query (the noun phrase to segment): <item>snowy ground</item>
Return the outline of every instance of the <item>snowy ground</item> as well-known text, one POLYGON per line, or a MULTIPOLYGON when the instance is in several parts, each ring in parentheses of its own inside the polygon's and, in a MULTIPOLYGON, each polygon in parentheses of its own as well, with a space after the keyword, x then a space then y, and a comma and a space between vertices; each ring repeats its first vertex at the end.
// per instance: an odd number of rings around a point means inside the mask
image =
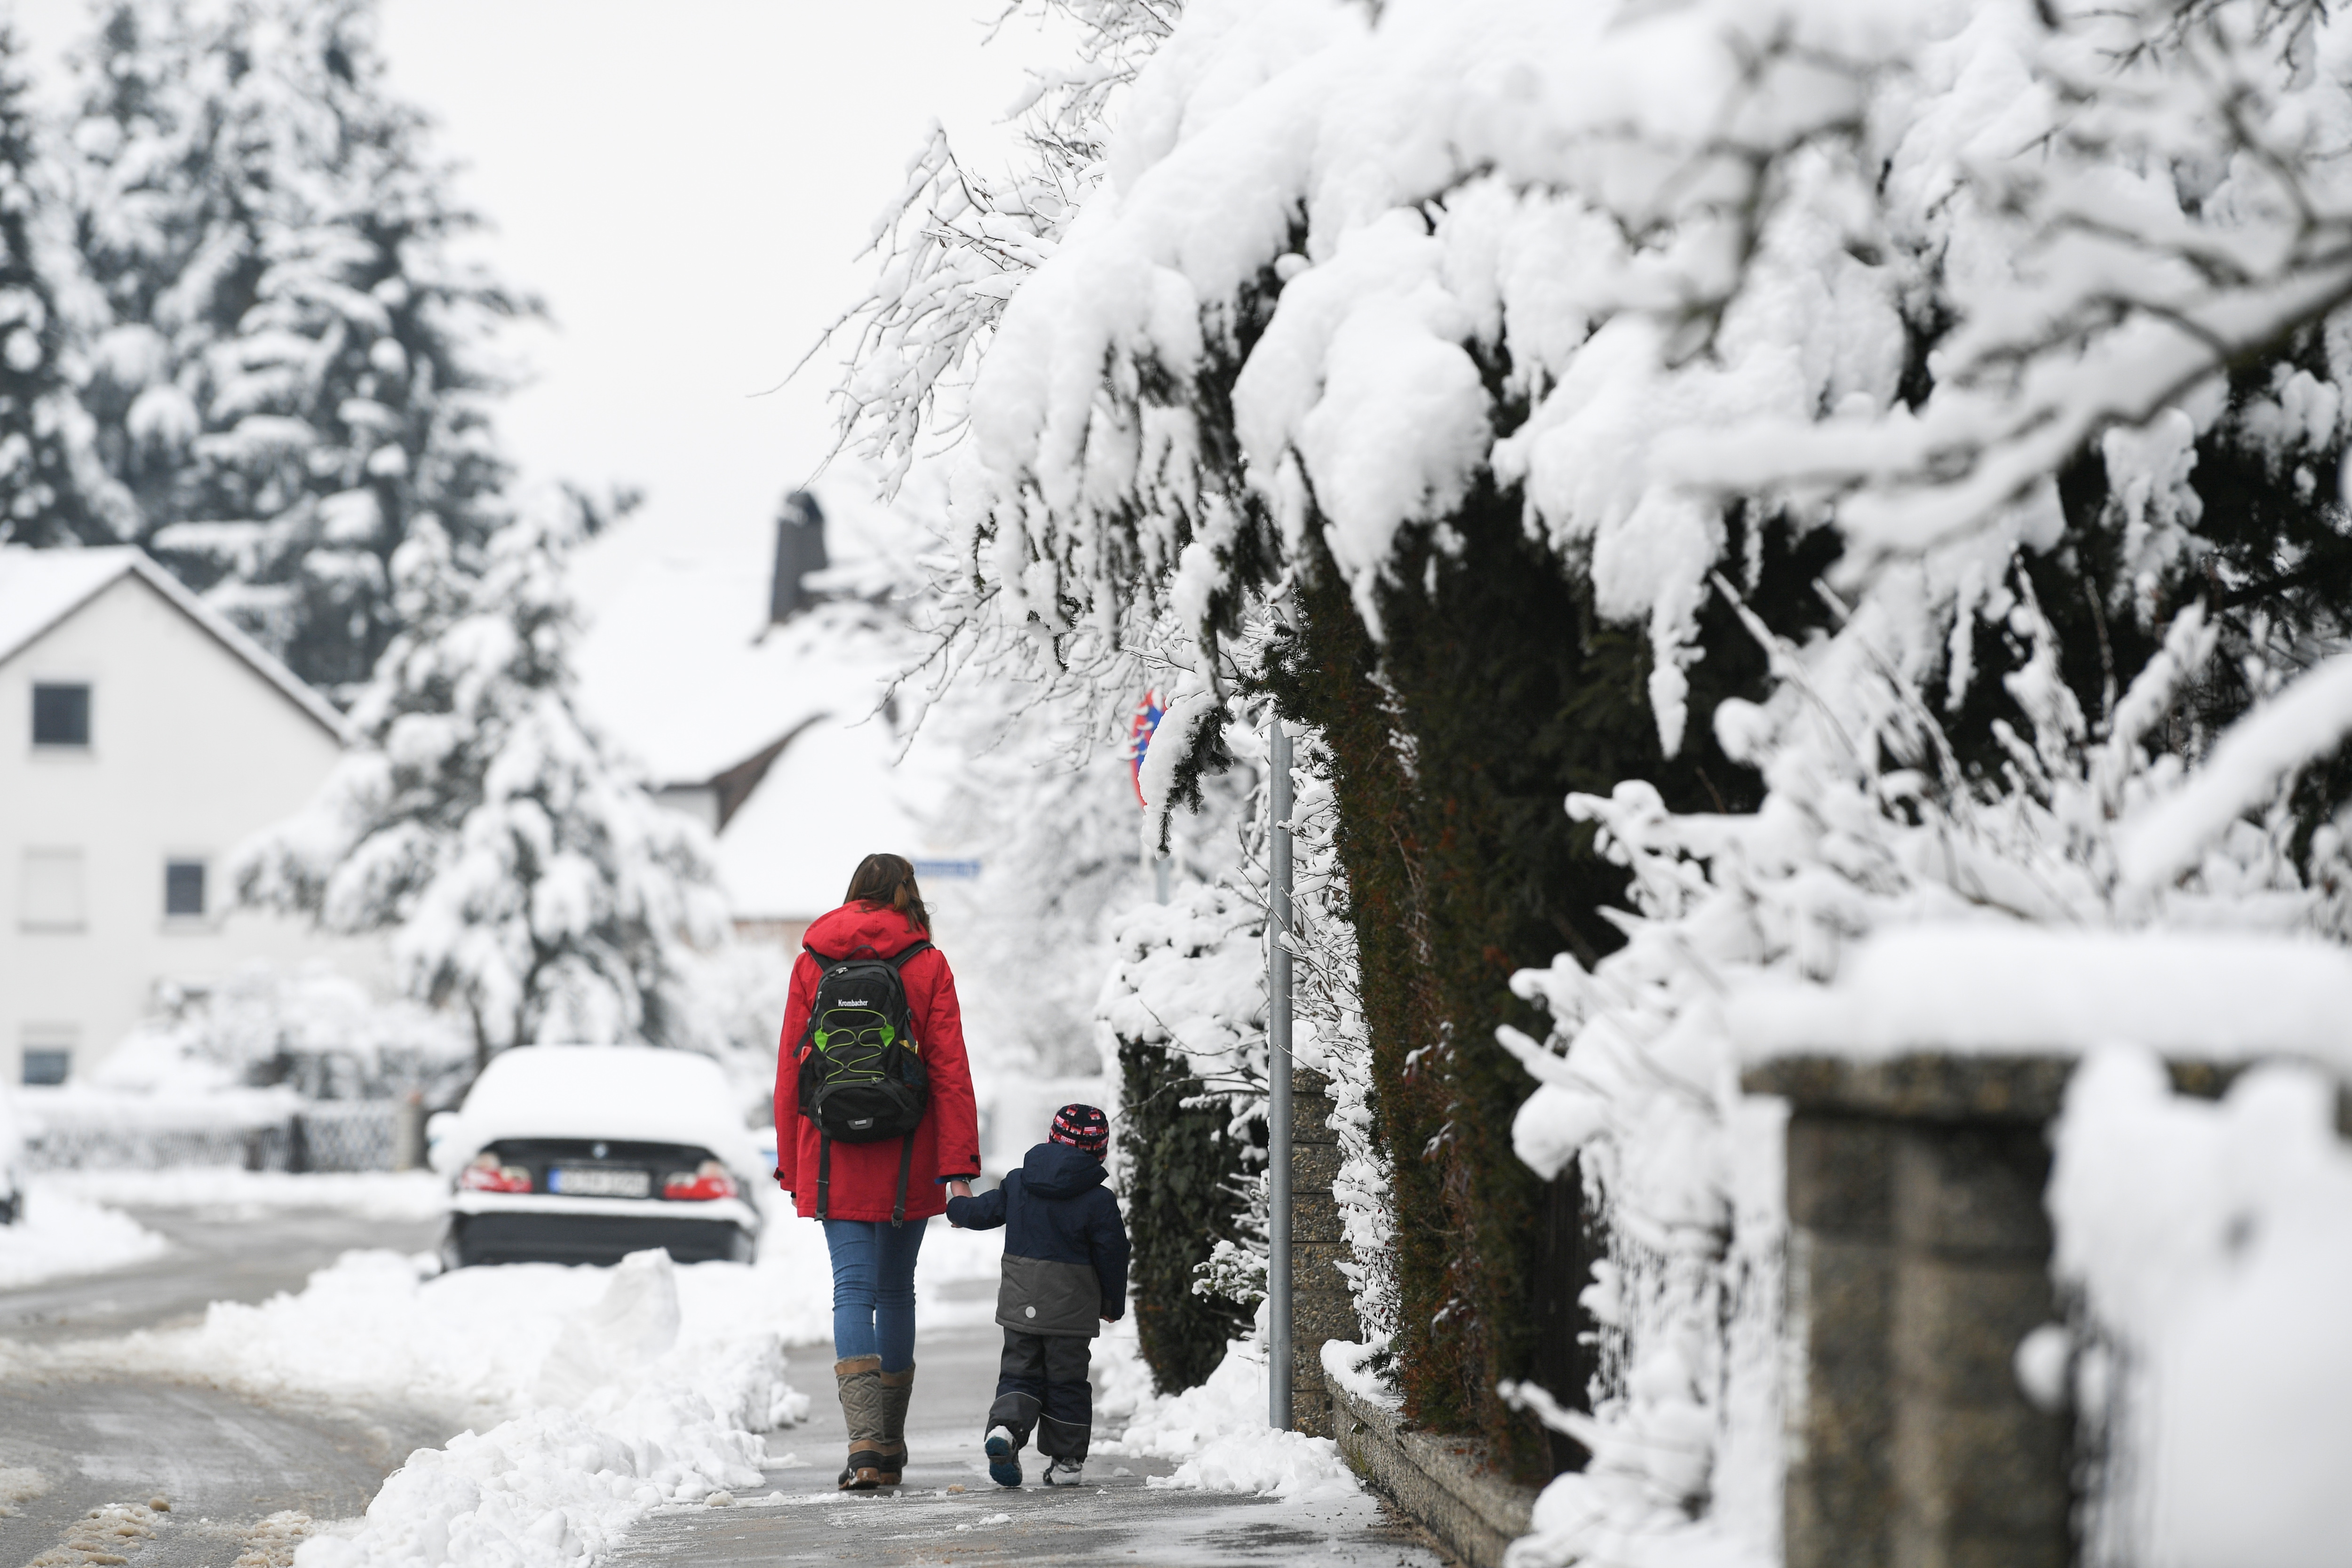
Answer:
POLYGON ((226 1218, 287 1210, 331 1210, 373 1219, 425 1220, 439 1214, 446 1201, 446 1184, 429 1173, 291 1175, 284 1173, 205 1167, 145 1171, 46 1172, 26 1182, 26 1213, 19 1224, 0 1227, 0 1291, 95 1274, 155 1259, 169 1250, 167 1239, 119 1211, 125 1208, 209 1211, 226 1218))
MULTIPOLYGON (((497 1561, 507 1568, 582 1568, 615 1552, 646 1510, 756 1487, 779 1449, 818 1397, 831 1420, 830 1271, 820 1229, 774 1208, 759 1263, 678 1266, 649 1254, 611 1269, 531 1265, 441 1272, 431 1254, 357 1249, 310 1276, 305 1288, 251 1301, 214 1301, 198 1322, 103 1339, 0 1342, 0 1375, 195 1380, 275 1407, 416 1410, 457 1436, 412 1456, 360 1520, 316 1530, 300 1548, 299 1568, 434 1568, 444 1562, 497 1561)), ((1095 1376, 1101 1422, 1128 1431, 1097 1450, 1106 1464, 1129 1458, 1150 1473, 1128 1476, 1136 1488, 1257 1494, 1292 1503, 1365 1506, 1330 1443, 1265 1431, 1263 1357, 1243 1346, 1206 1386, 1170 1400, 1154 1396, 1125 1324, 1097 1344, 1095 1376)), ((209 1171, 68 1174, 40 1179, 29 1223, 11 1240, 28 1279, 38 1238, 50 1273, 153 1258, 166 1240, 103 1204, 136 1205, 166 1226, 176 1210, 263 1217, 325 1208, 409 1223, 432 1213, 439 1190, 430 1177, 304 1177, 209 1171)), ((967 1402, 982 1410, 1002 1233, 961 1233, 935 1221, 927 1234, 919 1275, 923 1343, 956 1346, 979 1369, 967 1402)))
MULTIPOLYGON (((257 1302, 215 1301, 197 1325, 44 1346, 0 1344, 0 1371, 200 1378, 255 1399, 429 1410, 459 1436, 415 1457, 378 1496, 366 1519, 302 1547, 302 1568, 431 1563, 481 1555, 525 1568, 576 1568, 610 1552, 645 1510, 758 1484, 767 1452, 757 1433, 791 1426, 809 1411, 809 1392, 829 1400, 830 1272, 819 1227, 774 1211, 759 1263, 678 1266, 647 1256, 614 1270, 528 1265, 441 1273, 430 1255, 355 1250, 311 1277, 306 1288, 257 1302)), ((1095 1376, 1104 1421, 1129 1423, 1127 1443, 1102 1451, 1176 1462, 1152 1486, 1330 1500, 1354 1492, 1328 1444, 1265 1433, 1263 1363, 1242 1352, 1204 1388, 1171 1401, 1153 1397, 1129 1331, 1101 1341, 1095 1376)), ((391 1219, 428 1215, 439 1197, 431 1177, 304 1177, 209 1171, 79 1173, 43 1178, 18 1247, 48 1237, 51 1274, 152 1257, 165 1242, 100 1201, 233 1215, 329 1208, 391 1219)), ((934 1225, 927 1235, 919 1277, 925 1341, 988 1333, 1002 1237, 934 1225)))
POLYGON ((17 1224, 0 1227, 0 1289, 14 1289, 52 1279, 103 1271, 154 1258, 166 1250, 166 1240, 119 1212, 100 1206, 68 1190, 36 1183, 26 1190, 25 1213, 17 1224))

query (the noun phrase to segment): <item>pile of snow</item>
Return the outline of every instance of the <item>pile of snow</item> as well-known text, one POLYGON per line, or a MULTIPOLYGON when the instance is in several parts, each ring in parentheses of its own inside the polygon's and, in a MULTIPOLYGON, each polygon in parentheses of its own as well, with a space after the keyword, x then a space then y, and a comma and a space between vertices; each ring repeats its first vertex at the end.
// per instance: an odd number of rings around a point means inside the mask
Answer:
MULTIPOLYGON (((614 1270, 544 1263, 441 1271, 433 1256, 354 1250, 312 1276, 304 1289, 256 1303, 214 1302, 201 1325, 45 1352, 66 1361, 93 1357, 164 1373, 193 1373, 263 1397, 296 1394, 405 1406, 443 1415, 451 1426, 496 1425, 591 1387, 684 1377, 714 1404, 764 1421, 789 1414, 780 1346, 831 1346, 830 1265, 821 1226, 792 1217, 784 1203, 763 1197, 768 1218, 757 1263, 661 1264, 678 1321, 669 1359, 581 1362, 573 1327, 616 1287, 614 1270), (568 1363, 604 1369, 592 1376, 558 1370, 568 1363)), ((1003 1233, 959 1232, 935 1219, 927 1233, 918 1278, 919 1307, 927 1329, 984 1323, 993 1316, 993 1292, 971 1288, 998 1274, 1003 1233)), ((93 1205, 83 1194, 143 1200, 142 1186, 178 1173, 110 1173, 46 1179, 33 1191, 33 1225, 0 1228, 0 1249, 15 1236, 77 1226, 81 1237, 148 1236, 121 1215, 93 1205)), ((304 1207, 301 1187, 310 1183, 390 1218, 434 1187, 430 1176, 295 1177, 202 1173, 223 1199, 304 1207)))
POLYGON ((1151 1488, 1242 1492, 1309 1502, 1356 1494, 1359 1484, 1331 1440, 1269 1427, 1265 1352, 1262 1339, 1234 1340, 1215 1372, 1202 1384, 1170 1396, 1134 1387, 1129 1372, 1141 1370, 1126 1349, 1133 1342, 1108 1339, 1097 1342, 1109 1366, 1097 1373, 1097 1384, 1109 1384, 1097 1407, 1102 1410, 1133 1398, 1132 1412, 1119 1438, 1094 1446, 1098 1453, 1181 1460, 1173 1474, 1147 1480, 1151 1488))
MULTIPOLYGON (((2099 1561, 2157 1561, 2194 1568, 2260 1563, 2285 1568, 2342 1562, 2352 1535, 2352 1495, 2341 1483, 2352 1446, 2352 1154, 2336 1133, 2336 1082, 2307 1067, 2269 1063, 2247 1072, 2219 1104, 2176 1096, 2153 1053, 2117 1046, 2094 1054, 2074 1075, 2055 1134, 2055 1163, 2047 1198, 2056 1229, 2055 1273, 2077 1292, 2097 1335, 2072 1361, 2076 1402, 2107 1427, 2108 1457, 2094 1545, 2099 1561)), ((2063 1384, 2036 1392, 2063 1397, 2063 1384)))
MULTIPOLYGON (((383 1485, 357 1531, 305 1542, 297 1568, 439 1568, 450 1563, 494 1562, 505 1568, 577 1568, 604 1555, 646 1510, 758 1485, 761 1432, 804 1419, 810 1401, 786 1383, 785 1342, 819 1342, 818 1364, 830 1360, 830 1274, 821 1228, 774 1215, 758 1266, 715 1262, 677 1268, 662 1252, 637 1253, 612 1270, 530 1264, 427 1276, 428 1263, 382 1252, 350 1254, 300 1293, 254 1306, 216 1303, 199 1330, 131 1338, 128 1355, 266 1394, 299 1392, 441 1408, 477 1426, 438 1449, 419 1450, 383 1485)), ((928 1325, 987 1314, 992 1303, 942 1304, 940 1288, 996 1272, 1001 1237, 955 1232, 938 1222, 926 1236, 921 1310, 928 1325)))
POLYGON ((0 1289, 18 1289, 54 1279, 100 1272, 156 1257, 167 1249, 167 1241, 125 1216, 43 1182, 33 1184, 26 1191, 24 1212, 16 1224, 0 1226, 0 1289))
MULTIPOLYGON (((634 1254, 612 1271, 571 1270, 590 1298, 557 1320, 554 1342, 538 1361, 525 1414, 415 1455, 382 1488, 355 1534, 311 1539, 296 1554, 299 1568, 433 1568, 450 1563, 497 1562, 516 1568, 569 1568, 599 1556, 647 1509, 758 1484, 762 1448, 757 1433, 803 1417, 808 1402, 783 1381, 784 1361, 774 1334, 731 1332, 686 1306, 698 1292, 680 1289, 682 1272, 661 1251, 634 1254)), ((378 1314, 377 1325, 393 1330, 422 1291, 412 1276, 403 1289, 399 1259, 377 1253, 348 1259, 304 1292, 323 1309, 378 1314)), ((246 1319, 217 1305, 204 1331, 221 1342, 244 1343, 275 1301, 246 1319)), ((473 1270, 451 1278, 479 1292, 535 1284, 523 1270, 473 1270)), ((406 1365, 352 1368, 352 1375, 405 1375, 406 1365)), ((364 1330, 343 1338, 341 1349, 366 1356, 364 1330)), ((336 1375, 315 1358, 300 1368, 305 1378, 336 1375)), ((516 1335, 490 1333, 501 1349, 512 1349, 516 1335)), ((476 1322, 495 1330, 499 1313, 482 1312, 476 1322)), ((479 1371, 495 1354, 457 1369, 479 1371)))
POLYGON ((290 1173, 202 1166, 157 1169, 51 1172, 36 1178, 36 1185, 45 1191, 85 1203, 144 1208, 226 1210, 242 1215, 292 1210, 331 1210, 378 1220, 427 1220, 446 1210, 447 1182, 430 1172, 290 1173))
POLYGON ((305 1289, 257 1303, 215 1302, 198 1327, 136 1335, 104 1351, 110 1360, 160 1372, 195 1372, 261 1397, 300 1394, 405 1406, 441 1415, 452 1427, 493 1425, 605 1383, 639 1384, 685 1376, 729 1408, 761 1404, 743 1389, 767 1386, 769 1405, 781 1414, 782 1331, 809 1329, 816 1312, 794 1313, 783 1280, 739 1265, 711 1263, 677 1268, 658 1253, 660 1292, 670 1303, 675 1357, 601 1358, 580 1351, 575 1328, 617 1290, 625 1271, 541 1264, 437 1273, 432 1258, 368 1250, 352 1252, 312 1276, 305 1289), (561 1370, 576 1363, 595 1375, 561 1370))

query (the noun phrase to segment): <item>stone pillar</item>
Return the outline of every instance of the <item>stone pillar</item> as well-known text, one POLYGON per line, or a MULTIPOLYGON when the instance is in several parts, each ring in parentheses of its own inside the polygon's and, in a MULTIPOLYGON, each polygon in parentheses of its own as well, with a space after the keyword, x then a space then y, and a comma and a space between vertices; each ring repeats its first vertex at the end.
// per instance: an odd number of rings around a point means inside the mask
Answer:
POLYGON ((1749 1068, 1745 1087, 1788 1099, 1789 1329, 1799 1368, 1788 1398, 1784 1539, 1786 1568, 2064 1568, 2070 1558, 2069 1418, 2034 1410, 2017 1387, 2011 1358, 2019 1340, 2056 1313, 2048 1271, 2052 1238, 2041 1199, 2051 1163, 2045 1131, 2073 1062, 2057 1058, 1921 1056, 1874 1063, 1790 1057, 1749 1068))
POLYGON ((1349 1283, 1336 1265, 1349 1254, 1332 1189, 1341 1162, 1337 1134, 1328 1125, 1334 1110, 1327 1077, 1307 1069, 1294 1070, 1292 1116, 1293 1250, 1293 1426, 1312 1436, 1333 1436, 1330 1397, 1321 1366, 1320 1349, 1327 1341, 1360 1339, 1349 1283))

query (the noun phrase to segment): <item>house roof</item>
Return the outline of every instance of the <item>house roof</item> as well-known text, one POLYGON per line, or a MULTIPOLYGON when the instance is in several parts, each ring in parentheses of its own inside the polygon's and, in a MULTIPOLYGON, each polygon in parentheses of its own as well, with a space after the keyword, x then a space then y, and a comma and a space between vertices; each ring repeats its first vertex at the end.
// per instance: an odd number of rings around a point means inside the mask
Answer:
POLYGON ((0 665, 10 660, 123 576, 134 576, 155 591, 332 734, 341 739, 344 723, 337 710, 289 668, 136 547, 36 549, 18 545, 0 545, 0 665))
POLYGON ((733 912, 740 918, 811 919, 837 905, 858 863, 870 852, 887 851, 918 858, 939 853, 926 828, 944 781, 935 750, 898 758, 898 743, 879 718, 859 722, 824 717, 795 731, 716 841, 717 870, 733 912))
MULTIPOLYGON (((656 515, 649 511, 607 530, 574 554, 569 574, 587 623, 573 653, 583 708, 603 732, 622 743, 662 785, 698 784, 712 781, 812 721, 831 713, 859 720, 878 707, 897 669, 870 651, 832 645, 818 616, 768 627, 777 527, 772 519, 751 516, 656 515)), ((880 553, 882 539, 909 525, 845 485, 824 491, 834 574, 854 577, 880 553)))

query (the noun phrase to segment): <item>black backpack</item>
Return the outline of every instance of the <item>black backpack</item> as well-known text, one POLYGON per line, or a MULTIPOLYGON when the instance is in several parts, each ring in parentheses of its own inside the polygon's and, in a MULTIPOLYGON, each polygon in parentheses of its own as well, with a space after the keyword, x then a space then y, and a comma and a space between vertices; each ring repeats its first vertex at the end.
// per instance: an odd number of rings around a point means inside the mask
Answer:
POLYGON ((903 1142, 892 1224, 903 1224, 914 1134, 928 1108, 928 1074, 922 1063, 900 973, 903 963, 932 945, 920 940, 891 958, 881 958, 866 946, 837 960, 807 949, 822 969, 799 1055, 798 1099, 800 1110, 821 1132, 815 1219, 828 1217, 830 1145, 835 1141, 861 1144, 898 1137, 903 1142))

